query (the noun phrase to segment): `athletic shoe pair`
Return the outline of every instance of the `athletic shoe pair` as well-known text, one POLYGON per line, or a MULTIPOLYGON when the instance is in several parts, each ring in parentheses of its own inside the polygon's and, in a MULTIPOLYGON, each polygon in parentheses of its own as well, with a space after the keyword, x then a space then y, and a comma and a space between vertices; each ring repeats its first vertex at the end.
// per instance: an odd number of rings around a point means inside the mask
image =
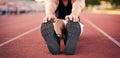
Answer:
MULTIPOLYGON (((66 32, 64 40, 65 44, 64 53, 70 55, 74 54, 76 49, 77 42, 81 32, 81 28, 79 22, 68 21, 67 25, 66 26, 66 32)), ((46 42, 47 46, 49 50, 52 54, 60 54, 60 39, 55 32, 54 28, 53 23, 54 22, 50 21, 46 23, 42 23, 41 27, 41 31, 42 35, 46 42)))

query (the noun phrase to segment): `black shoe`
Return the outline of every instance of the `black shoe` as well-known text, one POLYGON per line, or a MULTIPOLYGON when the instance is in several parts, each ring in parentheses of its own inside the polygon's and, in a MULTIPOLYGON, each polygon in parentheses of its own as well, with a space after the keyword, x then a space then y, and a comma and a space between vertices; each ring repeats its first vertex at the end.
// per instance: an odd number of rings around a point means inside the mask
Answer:
POLYGON ((64 53, 70 55, 71 55, 75 54, 76 46, 77 46, 77 42, 79 38, 81 30, 81 28, 79 22, 68 21, 68 23, 66 27, 67 30, 65 31, 67 32, 66 35, 67 36, 64 41, 65 41, 65 46, 64 53))
POLYGON ((41 31, 42 35, 44 38, 46 42, 47 46, 49 50, 52 54, 59 54, 60 52, 60 39, 56 34, 54 30, 53 22, 51 21, 50 21, 46 23, 42 23, 41 27, 41 31))

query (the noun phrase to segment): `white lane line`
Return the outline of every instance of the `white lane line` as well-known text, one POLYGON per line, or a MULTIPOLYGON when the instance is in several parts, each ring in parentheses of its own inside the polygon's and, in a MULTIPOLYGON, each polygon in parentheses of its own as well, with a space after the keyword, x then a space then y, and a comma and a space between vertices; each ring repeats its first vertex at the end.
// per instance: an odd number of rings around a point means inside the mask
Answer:
POLYGON ((115 38, 112 37, 100 28, 93 23, 88 19, 83 16, 81 17, 89 24, 97 30, 102 34, 105 36, 114 43, 119 47, 120 47, 120 41, 119 43, 116 39, 115 41, 115 38))
POLYGON ((37 28, 38 30, 40 26, 39 26, 35 28, 34 28, 23 33, 15 37, 11 38, 11 39, 4 42, 0 44, 0 48, 1 47, 7 44, 20 38, 21 37, 22 37, 32 32, 37 30, 37 28))

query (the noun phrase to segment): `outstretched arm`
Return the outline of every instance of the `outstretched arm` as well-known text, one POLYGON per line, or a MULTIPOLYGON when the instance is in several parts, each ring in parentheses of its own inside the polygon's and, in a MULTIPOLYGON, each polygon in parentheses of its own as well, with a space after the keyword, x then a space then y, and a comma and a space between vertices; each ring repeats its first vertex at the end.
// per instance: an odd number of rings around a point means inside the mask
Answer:
POLYGON ((59 3, 59 1, 57 0, 45 0, 45 18, 44 16, 43 21, 44 23, 48 21, 48 20, 55 19, 56 19, 55 15, 55 11, 59 3))
POLYGON ((78 18, 83 9, 84 9, 85 5, 85 0, 72 0, 72 11, 70 15, 66 16, 67 21, 69 19, 75 21, 73 22, 78 22, 79 20, 79 18, 78 18))

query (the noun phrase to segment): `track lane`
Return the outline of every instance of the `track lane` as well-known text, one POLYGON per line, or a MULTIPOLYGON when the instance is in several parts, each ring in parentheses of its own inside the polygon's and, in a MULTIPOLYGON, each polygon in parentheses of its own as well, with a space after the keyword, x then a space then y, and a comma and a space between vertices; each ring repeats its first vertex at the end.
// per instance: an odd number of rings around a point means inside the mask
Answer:
MULTIPOLYGON (((86 58, 118 58, 120 57, 119 54, 120 54, 119 47, 118 47, 112 42, 108 40, 105 36, 100 33, 95 29, 92 27, 82 19, 82 21, 83 21, 85 25, 85 29, 82 35, 79 40, 77 47, 77 51, 76 55, 72 55, 68 56, 63 54, 59 55, 52 55, 48 52, 47 47, 44 40, 43 39, 41 35, 39 30, 34 31, 36 32, 29 33, 29 34, 22 37, 18 39, 17 40, 10 43, 2 47, 0 47, 0 56, 3 58, 14 58, 12 57, 17 58, 28 58, 26 57, 31 58, 74 58, 72 57, 77 58, 81 58, 79 57, 86 58)), ((18 30, 17 32, 19 32, 18 30)), ((38 16, 37 17, 38 19, 38 16)))
POLYGON ((120 19, 119 21, 120 15, 106 14, 104 14, 100 15, 102 14, 90 13, 85 12, 82 14, 90 20, 90 21, 94 22, 94 24, 101 28, 103 30, 107 33, 118 41, 120 42, 120 26, 119 28, 120 24, 120 19))
POLYGON ((25 32, 40 25, 40 21, 43 16, 43 14, 37 13, 33 13, 35 14, 32 13, 30 14, 26 14, 20 15, 10 16, 2 17, 0 20, 1 20, 0 23, 1 23, 0 26, 0 40, 1 38, 0 43, 1 43, 12 38, 17 36, 20 35, 20 34, 25 32), (42 16, 41 17, 41 18, 38 17, 42 16))

